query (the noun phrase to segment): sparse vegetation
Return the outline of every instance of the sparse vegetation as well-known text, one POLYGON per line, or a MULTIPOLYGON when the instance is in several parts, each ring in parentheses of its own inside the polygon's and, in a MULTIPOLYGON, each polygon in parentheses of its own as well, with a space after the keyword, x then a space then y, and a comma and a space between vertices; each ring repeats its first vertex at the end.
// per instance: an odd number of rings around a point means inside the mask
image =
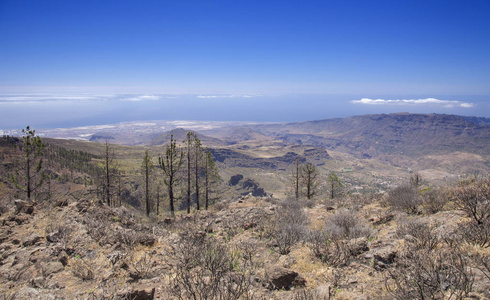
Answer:
POLYGON ((410 185, 402 185, 393 189, 388 192, 388 197, 387 199, 390 206, 395 209, 399 210, 404 211, 410 214, 414 214, 418 212, 418 208, 421 203, 421 199, 420 198, 417 190, 414 186, 410 185))
POLYGON ((290 200, 285 200, 277 210, 277 211, 271 225, 270 237, 273 238, 274 244, 280 254, 288 254, 292 246, 303 240, 308 230, 309 221, 308 217, 304 213, 302 205, 296 201, 290 200))
POLYGON ((467 182, 461 181, 454 192, 454 197, 460 208, 466 212, 468 216, 474 220, 479 225, 486 223, 490 218, 490 177, 485 179, 476 179, 472 182, 467 182))
POLYGON ((430 189, 428 190, 423 192, 421 196, 422 196, 422 205, 423 207, 425 212, 429 214, 434 214, 438 212, 443 210, 446 204, 448 203, 449 199, 447 195, 444 195, 442 191, 438 189, 430 189))
POLYGON ((216 240, 201 233, 191 231, 186 233, 181 234, 179 243, 172 247, 168 253, 169 261, 173 274, 169 279, 170 283, 167 288, 167 292, 172 296, 178 299, 240 299, 243 295, 247 293, 252 281, 252 274, 253 266, 252 261, 244 259, 240 256, 239 250, 234 250, 216 240))
POLYGON ((468 262, 461 252, 451 249, 436 251, 431 251, 427 249, 420 249, 418 250, 405 252, 398 258, 396 267, 388 269, 388 275, 386 281, 386 287, 389 293, 396 299, 464 299, 472 289, 474 278, 472 273, 468 269, 468 262))
POLYGON ((330 238, 334 240, 340 240, 342 239, 347 240, 355 238, 365 237, 367 238, 372 235, 372 231, 367 224, 362 223, 362 217, 357 216, 353 211, 347 210, 341 210, 332 215, 328 218, 324 227, 325 231, 330 238))
MULTIPOLYGON (((0 290, 7 286, 13 288, 12 295, 24 295, 26 287, 44 297, 49 294, 60 298, 85 299, 149 299, 153 297, 169 299, 350 299, 361 297, 399 299, 462 299, 466 297, 489 297, 484 288, 490 283, 488 249, 490 245, 489 214, 487 210, 489 179, 477 177, 444 186, 430 186, 419 175, 412 177, 410 185, 399 186, 386 193, 369 194, 359 184, 358 193, 338 195, 311 193, 309 201, 305 181, 298 181, 300 197, 283 200, 283 196, 256 197, 248 193, 236 192, 233 185, 217 189, 213 182, 219 182, 220 171, 224 178, 242 172, 218 160, 214 161, 212 150, 202 151, 204 156, 197 170, 191 155, 191 199, 198 188, 201 192, 201 206, 213 204, 214 192, 221 192, 223 199, 206 210, 185 212, 186 192, 185 168, 174 169, 173 187, 175 206, 174 216, 153 214, 152 193, 145 193, 145 167, 141 163, 142 154, 155 157, 161 149, 149 147, 141 150, 120 150, 119 145, 111 145, 120 163, 120 176, 111 185, 111 203, 122 198, 121 206, 108 205, 102 185, 99 195, 90 192, 96 184, 93 169, 103 170, 104 157, 55 146, 48 152, 53 161, 46 163, 46 171, 52 174, 51 191, 58 200, 31 204, 0 194, 3 210, 0 220, 0 290)), ((164 178, 169 183, 169 177, 163 174, 161 168, 171 169, 166 155, 160 157, 159 166, 147 177, 155 183, 164 178)), ((10 163, 21 152, 9 142, 9 150, 1 153, 6 160, 0 170, 13 169, 10 163)), ((320 183, 320 172, 329 172, 334 163, 327 161, 327 166, 315 165, 318 182, 328 192, 329 178, 320 183)), ((173 167, 186 163, 172 138, 173 150, 164 154, 174 154, 173 167)), ((243 173, 236 182, 265 184, 248 173, 243 173)), ((12 190, 6 177, 0 179, 0 192, 12 190)), ((285 167, 283 177, 272 171, 259 176, 285 178, 291 172, 285 167)), ((339 179, 348 187, 353 181, 338 171, 339 179)), ((97 154, 106 145, 100 145, 89 151, 97 154)), ((290 155, 289 163, 297 162, 298 155, 290 155)), ((172 211, 168 202, 164 202, 165 211, 172 211)), ((169 195, 162 193, 163 201, 169 201, 169 195)))

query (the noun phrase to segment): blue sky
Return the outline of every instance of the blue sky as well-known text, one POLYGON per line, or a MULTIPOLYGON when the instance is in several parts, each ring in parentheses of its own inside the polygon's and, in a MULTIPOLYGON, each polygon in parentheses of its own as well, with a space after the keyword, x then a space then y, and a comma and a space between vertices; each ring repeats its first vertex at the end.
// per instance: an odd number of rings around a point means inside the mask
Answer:
POLYGON ((250 120, 288 121, 345 116, 353 113, 406 111, 451 113, 490 117, 490 1, 185 1, 48 1, 0 0, 0 114, 5 114, 0 127, 18 126, 17 122, 31 121, 40 126, 56 126, 55 118, 61 114, 79 118, 78 124, 104 121, 114 111, 127 116, 122 120, 154 118, 155 109, 145 113, 144 104, 151 103, 163 111, 168 104, 175 110, 174 114, 162 113, 162 117, 183 119, 212 118, 218 120, 232 117, 246 119, 247 115, 229 114, 233 107, 262 105, 269 117, 248 112, 250 120), (136 106, 143 112, 134 114, 135 108, 120 99, 142 97, 136 106), (213 116, 199 116, 200 111, 191 107, 206 105, 213 116), (48 115, 38 116, 27 107, 35 102, 36 107, 48 115), (310 114, 301 111, 306 103, 317 109, 310 114), (424 100, 432 98, 456 102, 437 102, 424 100), (206 102, 185 102, 192 97, 206 102), (363 98, 382 101, 355 101, 363 98), (199 98, 218 95, 222 98, 199 98))

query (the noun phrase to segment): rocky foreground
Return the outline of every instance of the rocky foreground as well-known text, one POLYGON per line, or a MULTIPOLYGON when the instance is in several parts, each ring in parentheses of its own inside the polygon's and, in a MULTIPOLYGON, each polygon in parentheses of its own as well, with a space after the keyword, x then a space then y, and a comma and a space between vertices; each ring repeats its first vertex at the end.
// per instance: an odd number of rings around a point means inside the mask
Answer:
POLYGON ((422 296, 438 299, 490 299, 489 243, 472 242, 461 235, 462 225, 472 220, 450 200, 434 212, 427 212, 423 203, 417 212, 404 211, 388 206, 385 196, 358 197, 332 201, 281 201, 269 198, 246 196, 237 202, 216 204, 211 210, 179 215, 175 218, 142 218, 138 213, 124 207, 110 208, 98 201, 86 200, 30 205, 20 200, 9 206, 0 217, 0 299, 372 299, 418 299, 422 296))

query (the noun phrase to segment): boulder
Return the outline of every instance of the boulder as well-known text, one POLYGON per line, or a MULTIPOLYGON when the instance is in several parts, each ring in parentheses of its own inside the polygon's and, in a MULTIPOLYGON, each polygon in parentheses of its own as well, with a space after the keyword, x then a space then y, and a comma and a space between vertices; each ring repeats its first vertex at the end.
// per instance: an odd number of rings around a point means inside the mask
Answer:
POLYGON ((363 253, 364 252, 369 251, 368 242, 366 238, 364 237, 360 238, 358 238, 350 240, 347 245, 352 256, 357 256, 363 253))
POLYGON ((396 258, 397 252, 394 246, 392 245, 386 245, 380 248, 374 249, 373 253, 375 265, 379 267, 384 268, 388 265, 392 264, 393 263, 395 258, 396 258))
POLYGON ((267 270, 266 280, 268 283, 268 288, 271 290, 279 290, 283 289, 288 290, 294 286, 304 286, 307 282, 302 278, 300 277, 298 273, 292 270, 279 266, 273 266, 267 270))
POLYGON ((155 292, 155 288, 153 287, 154 288, 139 289, 135 289, 131 291, 118 295, 121 297, 125 299, 142 300, 153 300, 154 298, 155 292))
POLYGON ((8 221, 17 223, 19 225, 26 223, 29 219, 29 215, 21 213, 22 214, 10 216, 8 219, 8 221))
POLYGON ((23 213, 31 215, 34 211, 34 207, 26 201, 18 199, 16 200, 14 200, 14 202, 16 209, 16 214, 23 213))
POLYGON ((65 251, 61 251, 58 255, 58 261, 64 266, 68 265, 69 257, 65 251))
POLYGON ((58 261, 53 261, 55 262, 42 263, 42 265, 41 266, 43 275, 46 277, 52 274, 57 273, 63 270, 64 268, 63 264, 62 263, 58 261))

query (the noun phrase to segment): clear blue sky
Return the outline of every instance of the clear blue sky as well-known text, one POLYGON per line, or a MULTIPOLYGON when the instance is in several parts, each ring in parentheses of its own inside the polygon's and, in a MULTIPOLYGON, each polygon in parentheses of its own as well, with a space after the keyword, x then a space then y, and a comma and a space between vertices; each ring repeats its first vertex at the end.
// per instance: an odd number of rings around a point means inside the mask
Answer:
MULTIPOLYGON (((490 117, 487 100, 490 93, 490 1, 271 1, 98 1, 0 0, 0 102, 12 101, 11 95, 39 94, 72 97, 89 94, 99 96, 107 94, 113 99, 122 94, 145 95, 173 94, 288 95, 331 95, 338 95, 345 103, 345 114, 350 106, 368 106, 373 103, 350 102, 364 98, 390 100, 412 100, 430 98, 457 101, 461 109, 447 112, 470 114, 460 103, 470 101, 478 115, 490 117)), ((377 102, 378 107, 384 107, 390 112, 396 104, 425 105, 421 102, 377 102)), ((449 105, 441 105, 431 111, 445 112, 449 105)), ((295 119, 285 114, 284 120, 295 119)))

